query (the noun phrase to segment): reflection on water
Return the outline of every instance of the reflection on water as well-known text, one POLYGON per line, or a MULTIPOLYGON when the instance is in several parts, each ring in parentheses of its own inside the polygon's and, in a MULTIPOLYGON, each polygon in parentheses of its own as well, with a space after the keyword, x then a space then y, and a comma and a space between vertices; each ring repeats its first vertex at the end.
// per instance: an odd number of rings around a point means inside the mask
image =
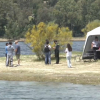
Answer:
MULTIPOLYGON (((19 42, 19 43, 21 47, 21 54, 24 55, 34 55, 34 54, 30 48, 23 42, 19 42)), ((72 44, 73 51, 82 51, 83 49, 84 41, 73 41, 73 46, 72 44)), ((7 42, 0 42, 0 57, 4 57, 5 55, 5 43, 7 42)), ((14 47, 14 42, 13 45, 14 47)))
POLYGON ((81 85, 70 84, 64 83, 52 83, 30 82, 21 82, 11 81, 13 82, 5 81, 0 81, 0 100, 100 100, 100 86, 81 85))

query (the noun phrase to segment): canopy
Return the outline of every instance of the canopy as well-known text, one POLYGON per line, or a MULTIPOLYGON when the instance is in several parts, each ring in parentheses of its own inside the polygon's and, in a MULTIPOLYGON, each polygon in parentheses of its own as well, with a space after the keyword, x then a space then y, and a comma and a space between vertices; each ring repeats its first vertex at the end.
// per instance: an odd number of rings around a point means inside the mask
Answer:
POLYGON ((96 35, 100 41, 100 27, 98 27, 94 29, 93 30, 88 32, 86 38, 85 43, 83 49, 82 59, 90 59, 94 56, 92 56, 93 52, 91 48, 91 44, 92 42, 95 38, 96 35))

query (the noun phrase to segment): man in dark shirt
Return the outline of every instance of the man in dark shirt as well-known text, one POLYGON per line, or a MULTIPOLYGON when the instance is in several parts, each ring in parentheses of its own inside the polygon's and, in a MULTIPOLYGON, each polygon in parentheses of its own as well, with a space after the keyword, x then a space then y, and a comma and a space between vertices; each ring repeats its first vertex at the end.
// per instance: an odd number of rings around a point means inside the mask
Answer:
POLYGON ((58 40, 54 40, 55 46, 54 48, 55 52, 56 64, 59 64, 59 45, 57 41, 58 40))
POLYGON ((18 40, 16 40, 15 43, 16 44, 15 47, 15 54, 18 61, 18 65, 20 65, 20 45, 18 44, 18 40))

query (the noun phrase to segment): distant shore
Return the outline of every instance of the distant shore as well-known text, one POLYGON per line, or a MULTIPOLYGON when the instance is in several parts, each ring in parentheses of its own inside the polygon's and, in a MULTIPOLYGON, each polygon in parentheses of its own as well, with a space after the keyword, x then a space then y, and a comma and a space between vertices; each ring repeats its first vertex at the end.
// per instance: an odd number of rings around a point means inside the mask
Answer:
POLYGON ((44 61, 37 61, 36 58, 37 60, 36 56, 21 56, 21 64, 20 66, 16 66, 17 64, 17 62, 14 56, 14 67, 6 67, 5 64, 5 57, 1 57, 0 60, 0 80, 15 81, 30 81, 47 82, 64 82, 78 84, 85 84, 96 85, 100 85, 100 61, 95 62, 93 61, 89 62, 77 61, 73 58, 77 55, 73 55, 71 62, 72 60, 72 68, 68 68, 65 56, 61 59, 60 60, 60 64, 55 64, 55 60, 53 60, 51 61, 51 65, 46 65, 45 66, 44 61))
POLYGON ((70 40, 75 41, 85 41, 86 38, 84 37, 74 37, 70 40))
MULTIPOLYGON (((85 37, 74 37, 70 40, 73 41, 85 41, 85 37)), ((9 41, 9 39, 0 38, 0 42, 5 42, 9 41)), ((18 40, 24 42, 25 40, 26 39, 22 38, 18 40)))
MULTIPOLYGON (((0 42, 6 42, 10 41, 10 39, 0 38, 0 42)), ((24 42, 25 40, 26 39, 22 38, 18 40, 24 42)), ((12 41, 12 40, 11 39, 11 41, 12 41)))

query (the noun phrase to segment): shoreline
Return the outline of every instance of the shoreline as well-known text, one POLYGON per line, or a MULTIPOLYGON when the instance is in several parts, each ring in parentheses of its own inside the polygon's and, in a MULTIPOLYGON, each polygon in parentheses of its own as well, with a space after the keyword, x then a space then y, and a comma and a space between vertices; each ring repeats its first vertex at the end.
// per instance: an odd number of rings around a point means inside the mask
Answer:
POLYGON ((85 41, 86 38, 84 37, 74 37, 70 40, 73 41, 85 41))
MULTIPOLYGON (((0 42, 7 42, 10 41, 9 39, 0 38, 0 42)), ((18 41, 23 42, 26 40, 24 38, 19 39, 18 41)), ((12 40, 11 41, 12 41, 12 40)))
MULTIPOLYGON (((85 41, 85 37, 74 37, 70 40, 73 41, 85 41)), ((8 42, 10 40, 8 39, 0 38, 0 42, 8 42)), ((25 40, 26 39, 22 38, 18 40, 21 42, 24 42, 25 40)))
MULTIPOLYGON (((63 57, 60 61, 60 64, 55 64, 55 60, 52 60, 52 61, 51 65, 46 65, 45 66, 44 61, 36 61, 36 56, 21 56, 21 65, 16 67, 6 67, 5 64, 5 57, 2 57, 0 60, 0 80, 13 81, 30 81, 47 82, 63 82, 77 84, 83 84, 96 85, 100 85, 100 69, 99 65, 100 61, 96 62, 84 62, 82 61, 78 62, 73 59, 75 58, 72 58, 72 68, 68 68, 67 65, 66 58, 63 57)), ((16 58, 14 56, 14 66, 18 65, 17 64, 16 58)), ((74 54, 73 56, 75 56, 74 54)))

